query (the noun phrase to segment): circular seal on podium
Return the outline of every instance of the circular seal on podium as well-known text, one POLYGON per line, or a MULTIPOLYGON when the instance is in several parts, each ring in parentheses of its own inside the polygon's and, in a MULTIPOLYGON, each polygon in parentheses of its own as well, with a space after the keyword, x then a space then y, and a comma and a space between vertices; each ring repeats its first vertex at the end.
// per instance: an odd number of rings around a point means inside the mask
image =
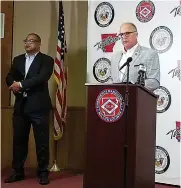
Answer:
POLYGON ((95 107, 98 117, 102 120, 108 123, 112 123, 118 121, 122 116, 124 112, 125 107, 125 103, 124 103, 122 95, 115 89, 107 88, 109 89, 105 89, 98 94, 95 104, 95 107))

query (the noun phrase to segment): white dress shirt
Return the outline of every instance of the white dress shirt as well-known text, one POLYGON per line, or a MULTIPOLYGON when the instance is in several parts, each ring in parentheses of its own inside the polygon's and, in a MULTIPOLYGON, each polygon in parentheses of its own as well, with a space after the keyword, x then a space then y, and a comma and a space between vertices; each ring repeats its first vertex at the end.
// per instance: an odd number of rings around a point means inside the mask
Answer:
POLYGON ((26 52, 25 56, 26 60, 25 65, 25 78, 31 65, 34 59, 38 52, 37 53, 32 55, 28 55, 26 52))
MULTIPOLYGON (((36 53, 32 55, 28 55, 26 52, 25 57, 26 59, 25 64, 25 75, 24 80, 25 78, 26 77, 30 67, 34 59, 39 52, 36 53)), ((25 92, 23 92, 23 96, 26 97, 27 95, 27 93, 25 92)), ((19 83, 21 88, 22 88, 22 85, 20 81, 19 83)))
MULTIPOLYGON (((123 53, 119 66, 120 67, 126 62, 129 57, 132 57, 135 50, 138 46, 138 43, 130 49, 126 51, 123 49, 123 53)), ((121 82, 123 79, 124 74, 125 76, 126 66, 119 72, 121 72, 120 77, 121 82)))

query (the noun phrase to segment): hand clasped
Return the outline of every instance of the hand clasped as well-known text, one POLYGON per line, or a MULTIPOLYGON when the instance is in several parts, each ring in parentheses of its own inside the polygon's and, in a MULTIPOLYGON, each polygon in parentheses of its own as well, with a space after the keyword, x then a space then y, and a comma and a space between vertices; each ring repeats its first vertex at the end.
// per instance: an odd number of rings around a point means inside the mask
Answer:
POLYGON ((13 91, 15 93, 19 92, 21 88, 20 85, 20 83, 15 81, 9 88, 9 90, 13 91))

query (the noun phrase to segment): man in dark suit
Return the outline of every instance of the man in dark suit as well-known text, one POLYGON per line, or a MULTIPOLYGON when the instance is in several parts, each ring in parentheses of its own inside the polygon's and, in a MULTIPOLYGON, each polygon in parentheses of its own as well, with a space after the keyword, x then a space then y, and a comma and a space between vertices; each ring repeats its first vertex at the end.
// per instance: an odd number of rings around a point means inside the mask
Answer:
POLYGON ((15 100, 13 118, 13 156, 12 167, 14 170, 13 174, 5 180, 5 183, 11 183, 25 179, 24 168, 24 164, 27 157, 28 151, 28 145, 29 135, 31 124, 33 129, 36 146, 36 150, 38 165, 37 174, 40 184, 44 185, 49 183, 48 177, 49 153, 49 112, 52 107, 48 87, 48 81, 52 75, 54 62, 53 58, 40 52, 41 39, 36 33, 30 33, 24 41, 26 53, 15 57, 13 63, 9 72, 6 78, 6 82, 9 88, 13 92, 15 96, 15 100))

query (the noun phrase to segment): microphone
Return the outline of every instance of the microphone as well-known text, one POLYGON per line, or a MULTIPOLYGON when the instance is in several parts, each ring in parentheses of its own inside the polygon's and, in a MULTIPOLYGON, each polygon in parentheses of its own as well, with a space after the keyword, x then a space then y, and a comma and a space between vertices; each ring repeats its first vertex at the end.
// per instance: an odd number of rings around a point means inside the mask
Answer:
POLYGON ((144 86, 145 86, 146 73, 146 69, 145 65, 141 64, 137 65, 134 65, 136 66, 134 67, 139 66, 138 73, 139 75, 137 79, 137 84, 144 86))
POLYGON ((132 61, 132 57, 129 57, 125 63, 119 68, 119 72, 121 70, 132 61))

